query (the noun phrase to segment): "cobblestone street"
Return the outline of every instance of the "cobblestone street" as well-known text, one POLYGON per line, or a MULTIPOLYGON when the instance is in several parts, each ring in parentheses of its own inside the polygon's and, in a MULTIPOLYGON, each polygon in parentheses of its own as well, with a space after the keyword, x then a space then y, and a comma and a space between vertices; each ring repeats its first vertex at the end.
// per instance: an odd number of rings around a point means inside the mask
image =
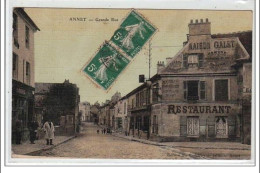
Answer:
MULTIPOLYGON (((159 146, 141 143, 139 142, 133 141, 112 135, 108 134, 97 134, 97 130, 99 127, 90 123, 84 123, 82 133, 77 137, 71 140, 52 149, 45 151, 40 152, 34 155, 52 157, 86 158, 96 158, 119 159, 214 159, 208 156, 214 155, 215 159, 250 159, 250 150, 241 150, 243 157, 234 158, 233 153, 239 154, 240 150, 224 150, 222 149, 220 153, 225 153, 225 157, 222 157, 222 155, 217 155, 204 153, 202 149, 172 147, 167 144, 164 146, 159 146), (230 153, 233 158, 227 157, 230 153), (202 151, 203 155, 198 154, 202 151)), ((214 151, 218 154, 218 149, 214 151)), ((212 152, 213 150, 207 150, 212 152)))
POLYGON ((40 156, 59 157, 82 158, 100 158, 123 159, 190 159, 195 158, 199 156, 180 153, 180 151, 176 149, 171 149, 171 148, 155 146, 132 141, 107 134, 97 134, 96 131, 98 127, 92 124, 87 123, 83 125, 83 131, 81 135, 70 141, 66 143, 60 145, 50 150, 41 152, 39 154, 40 156))

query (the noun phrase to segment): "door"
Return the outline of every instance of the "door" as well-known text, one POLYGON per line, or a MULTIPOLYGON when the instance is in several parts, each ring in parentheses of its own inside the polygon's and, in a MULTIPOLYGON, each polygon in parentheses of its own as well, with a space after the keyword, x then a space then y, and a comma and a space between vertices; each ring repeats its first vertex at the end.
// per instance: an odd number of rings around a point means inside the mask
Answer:
POLYGON ((199 136, 199 117, 187 117, 187 135, 190 136, 199 136))
POLYGON ((216 117, 216 137, 219 138, 226 138, 228 137, 227 128, 228 130, 227 125, 227 117, 216 117))

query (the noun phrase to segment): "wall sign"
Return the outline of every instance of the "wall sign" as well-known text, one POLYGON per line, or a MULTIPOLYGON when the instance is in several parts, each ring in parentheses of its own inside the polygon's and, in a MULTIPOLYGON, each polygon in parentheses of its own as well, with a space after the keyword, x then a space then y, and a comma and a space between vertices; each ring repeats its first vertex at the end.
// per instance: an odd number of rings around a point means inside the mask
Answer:
POLYGON ((210 114, 212 113, 217 114, 228 114, 230 112, 231 106, 198 106, 186 106, 168 105, 168 114, 179 114, 183 113, 190 114, 197 114, 195 113, 205 114, 203 113, 210 114))

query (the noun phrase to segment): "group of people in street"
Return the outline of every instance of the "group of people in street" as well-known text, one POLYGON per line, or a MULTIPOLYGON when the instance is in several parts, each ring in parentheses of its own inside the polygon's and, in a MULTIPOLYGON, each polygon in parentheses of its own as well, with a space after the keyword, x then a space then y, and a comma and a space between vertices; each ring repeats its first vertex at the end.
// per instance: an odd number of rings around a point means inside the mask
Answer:
MULTIPOLYGON (((42 129, 43 132, 44 130, 46 142, 46 145, 53 145, 54 134, 55 130, 54 125, 51 121, 52 120, 47 120, 42 127, 41 129, 36 121, 33 121, 28 123, 28 127, 30 138, 30 142, 31 144, 35 144, 35 140, 38 140, 39 138, 39 131, 42 129)), ((17 120, 15 126, 16 124, 15 133, 15 143, 17 144, 21 144, 22 139, 23 127, 22 122, 21 120, 17 120)))
MULTIPOLYGON (((103 128, 101 131, 102 134, 112 134, 112 130, 109 128, 103 128)), ((100 131, 100 130, 98 128, 97 133, 98 135, 100 131)))

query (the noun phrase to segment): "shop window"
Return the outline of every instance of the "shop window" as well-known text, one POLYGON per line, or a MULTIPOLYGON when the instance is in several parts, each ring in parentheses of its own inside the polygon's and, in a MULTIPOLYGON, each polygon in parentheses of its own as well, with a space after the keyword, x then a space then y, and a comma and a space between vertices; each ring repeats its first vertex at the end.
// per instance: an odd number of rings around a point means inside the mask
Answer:
POLYGON ((227 138, 228 136, 228 130, 227 117, 219 116, 217 117, 216 118, 215 124, 216 132, 216 137, 219 138, 227 138))
POLYGON ((30 63, 28 62, 26 62, 26 82, 29 86, 30 84, 30 63))
POLYGON ((227 101, 228 99, 228 80, 226 79, 222 79, 220 80, 215 80, 215 101, 227 101))
POLYGON ((190 136, 199 136, 199 117, 187 117, 187 135, 190 136))
POLYGON ((18 48, 19 48, 18 39, 18 17, 14 12, 13 15, 13 40, 14 38, 13 42, 14 40, 14 45, 18 48))
POLYGON ((29 29, 26 25, 25 27, 25 40, 26 48, 29 48, 29 44, 30 38, 29 40, 30 35, 29 32, 30 34, 29 29))

